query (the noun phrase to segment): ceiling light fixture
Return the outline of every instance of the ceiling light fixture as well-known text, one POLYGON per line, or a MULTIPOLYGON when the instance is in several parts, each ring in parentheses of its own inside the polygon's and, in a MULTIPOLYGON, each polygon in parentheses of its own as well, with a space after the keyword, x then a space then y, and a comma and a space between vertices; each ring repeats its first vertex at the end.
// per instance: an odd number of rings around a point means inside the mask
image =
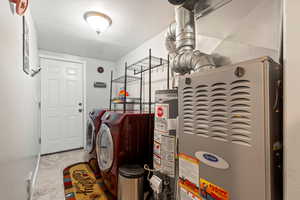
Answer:
POLYGON ((112 23, 112 21, 110 17, 102 13, 93 11, 89 11, 84 14, 84 18, 85 20, 97 33, 98 34, 105 32, 111 25, 112 23))

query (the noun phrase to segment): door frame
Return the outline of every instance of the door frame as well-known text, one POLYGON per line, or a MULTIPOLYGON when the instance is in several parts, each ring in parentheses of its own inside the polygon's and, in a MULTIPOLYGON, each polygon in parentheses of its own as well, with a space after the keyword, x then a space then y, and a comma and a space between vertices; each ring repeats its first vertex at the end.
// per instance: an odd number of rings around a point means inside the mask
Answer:
MULTIPOLYGON (((79 60, 67 58, 63 58, 63 57, 49 55, 43 54, 39 54, 39 59, 45 59, 62 61, 66 62, 77 63, 82 64, 83 68, 82 78, 83 82, 83 124, 83 131, 82 135, 83 139, 83 147, 85 147, 86 143, 86 139, 85 134, 86 130, 87 112, 87 102, 86 83, 86 68, 87 62, 83 60, 79 60)), ((43 117, 42 117, 44 113, 43 104, 42 99, 43 101, 43 97, 41 95, 41 138, 43 141, 43 123, 42 125, 43 121, 42 122, 43 117)), ((41 84, 43 79, 42 75, 41 74, 41 84)), ((41 70, 43 70, 43 66, 39 66, 41 67, 41 70)), ((41 90, 43 89, 41 86, 41 90)), ((41 93, 42 95, 42 90, 41 93)), ((42 146, 42 141, 41 144, 42 146)))

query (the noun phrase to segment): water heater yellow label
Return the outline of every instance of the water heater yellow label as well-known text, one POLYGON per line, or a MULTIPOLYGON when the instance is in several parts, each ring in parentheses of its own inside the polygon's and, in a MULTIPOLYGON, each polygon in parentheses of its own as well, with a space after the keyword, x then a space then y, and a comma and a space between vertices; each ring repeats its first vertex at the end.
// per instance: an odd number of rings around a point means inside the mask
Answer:
POLYGON ((229 200, 229 192, 222 188, 206 180, 201 178, 200 181, 200 192, 202 197, 206 199, 213 200, 229 200))

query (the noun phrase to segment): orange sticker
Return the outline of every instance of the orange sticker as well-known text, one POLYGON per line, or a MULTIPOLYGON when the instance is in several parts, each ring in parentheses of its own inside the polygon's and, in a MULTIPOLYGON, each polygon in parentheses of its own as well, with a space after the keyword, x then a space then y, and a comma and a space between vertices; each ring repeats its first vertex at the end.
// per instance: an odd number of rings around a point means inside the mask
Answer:
POLYGON ((199 190, 196 186, 195 188, 195 185, 190 183, 191 182, 185 181, 180 179, 178 182, 178 184, 180 187, 181 188, 192 194, 197 197, 200 198, 199 194, 199 190))
POLYGON ((198 159, 188 155, 187 154, 179 153, 178 156, 183 159, 193 163, 196 164, 198 164, 199 166, 200 162, 198 159))
POLYGON ((207 199, 214 200, 229 200, 229 192, 228 192, 222 188, 204 179, 200 179, 200 192, 202 197, 207 199))

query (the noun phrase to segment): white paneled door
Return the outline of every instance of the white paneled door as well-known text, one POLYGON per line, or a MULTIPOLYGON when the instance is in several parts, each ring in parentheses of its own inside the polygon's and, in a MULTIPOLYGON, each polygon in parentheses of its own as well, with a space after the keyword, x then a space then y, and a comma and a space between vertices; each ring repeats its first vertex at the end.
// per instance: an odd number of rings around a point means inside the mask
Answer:
POLYGON ((68 150, 79 148, 83 147, 83 140, 84 132, 83 103, 84 99, 83 90, 83 63, 71 62, 63 60, 46 58, 41 58, 42 76, 42 136, 41 141, 42 154, 46 154, 68 150))

